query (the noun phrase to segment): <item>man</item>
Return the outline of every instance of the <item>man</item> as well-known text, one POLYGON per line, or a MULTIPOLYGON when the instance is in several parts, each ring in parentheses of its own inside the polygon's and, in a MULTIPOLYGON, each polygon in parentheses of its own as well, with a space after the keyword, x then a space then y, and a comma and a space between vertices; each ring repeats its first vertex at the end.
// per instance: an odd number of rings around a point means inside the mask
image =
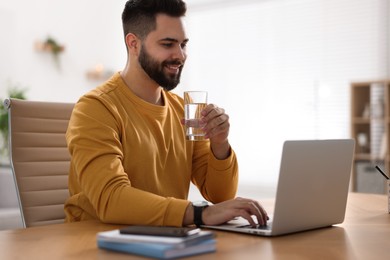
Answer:
POLYGON ((122 15, 125 43, 127 48, 128 58, 125 68, 102 85, 83 96, 76 105, 71 118, 66 136, 72 159, 69 180, 70 197, 65 204, 66 220, 71 222, 98 218, 101 222, 136 225, 177 226, 208 224, 220 224, 239 216, 246 218, 251 224, 256 225, 251 216, 256 216, 258 223, 264 225, 267 219, 267 214, 258 202, 248 199, 238 198, 234 199, 237 188, 238 176, 238 168, 236 156, 228 141, 229 125, 229 118, 222 109, 210 104, 202 111, 205 133, 208 140, 203 142, 186 141, 182 123, 184 111, 182 98, 169 92, 179 84, 181 72, 186 60, 186 46, 188 42, 182 19, 186 11, 186 4, 180 0, 128 0, 122 15), (198 206, 187 200, 189 186, 191 181, 198 187, 203 197, 215 205, 205 206, 198 206))

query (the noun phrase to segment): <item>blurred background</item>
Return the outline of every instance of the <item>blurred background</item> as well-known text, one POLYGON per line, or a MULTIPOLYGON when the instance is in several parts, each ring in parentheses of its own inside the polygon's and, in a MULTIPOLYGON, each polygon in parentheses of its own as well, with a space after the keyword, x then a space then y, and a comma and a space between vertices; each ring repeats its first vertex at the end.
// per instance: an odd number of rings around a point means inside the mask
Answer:
MULTIPOLYGON (((388 79, 390 71, 390 41, 389 0, 187 0, 188 10, 186 19, 187 31, 190 41, 188 45, 188 57, 181 84, 174 92, 182 96, 183 90, 196 89, 209 91, 209 101, 225 108, 230 117, 231 126, 230 141, 238 156, 240 165, 240 190, 244 193, 261 187, 270 194, 274 191, 278 174, 282 144, 287 139, 326 139, 350 137, 351 82, 388 79)), ((127 59, 121 24, 121 13, 126 1, 91 0, 33 0, 1 0, 0 5, 0 98, 5 99, 11 89, 23 90, 28 100, 76 102, 81 95, 100 84, 115 72, 123 68, 127 59)))

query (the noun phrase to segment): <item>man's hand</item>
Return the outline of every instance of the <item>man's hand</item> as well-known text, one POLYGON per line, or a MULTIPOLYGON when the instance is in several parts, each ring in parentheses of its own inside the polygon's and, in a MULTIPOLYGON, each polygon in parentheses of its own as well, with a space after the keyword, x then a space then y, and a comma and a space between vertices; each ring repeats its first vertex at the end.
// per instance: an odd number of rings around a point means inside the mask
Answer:
POLYGON ((202 218, 205 225, 217 225, 222 224, 233 219, 237 217, 242 217, 247 220, 251 226, 256 226, 256 224, 252 217, 255 216, 257 220, 257 225, 266 225, 269 218, 267 213, 260 204, 260 203, 254 200, 243 198, 235 198, 237 199, 230 200, 213 205, 208 207, 204 209, 202 218))
MULTIPOLYGON (((237 217, 242 217, 247 220, 251 226, 255 227, 256 225, 255 221, 253 220, 252 216, 256 217, 258 225, 266 225, 269 218, 267 213, 260 204, 260 203, 254 200, 243 198, 235 198, 235 199, 226 201, 216 204, 210 206, 204 209, 202 213, 202 220, 205 225, 217 225, 222 224, 231 220, 237 217)), ((193 224, 193 207, 190 203, 187 208, 183 222, 183 225, 188 225, 193 224)))
POLYGON ((205 132, 205 137, 210 139, 210 145, 215 157, 219 159, 226 159, 230 154, 230 145, 228 141, 229 129, 230 129, 229 116, 225 112, 224 108, 220 108, 213 104, 210 104, 205 107, 201 113, 202 117, 201 121, 203 126, 202 130, 205 132))
MULTIPOLYGON (((230 129, 229 116, 225 112, 224 108, 220 108, 213 104, 209 104, 201 112, 202 115, 201 122, 198 124, 203 126, 202 129, 205 133, 205 138, 210 139, 210 143, 213 153, 216 158, 221 160, 225 159, 230 156, 230 145, 228 141, 229 129, 230 129)), ((181 123, 188 126, 197 127, 198 121, 191 122, 187 122, 182 118, 181 123)))
POLYGON ((204 127, 202 128, 205 133, 205 136, 215 143, 220 144, 227 142, 230 127, 229 120, 229 116, 225 112, 224 108, 220 108, 213 104, 209 104, 201 111, 202 117, 201 122, 204 127))

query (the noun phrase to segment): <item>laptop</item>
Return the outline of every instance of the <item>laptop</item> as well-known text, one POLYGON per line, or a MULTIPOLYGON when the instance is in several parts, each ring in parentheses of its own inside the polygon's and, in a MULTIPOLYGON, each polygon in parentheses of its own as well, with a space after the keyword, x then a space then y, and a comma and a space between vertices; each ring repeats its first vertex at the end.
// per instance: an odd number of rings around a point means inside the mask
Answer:
POLYGON ((272 220, 264 227, 258 227, 254 228, 249 225, 248 221, 243 218, 237 218, 222 225, 214 226, 205 225, 201 227, 213 229, 237 232, 263 236, 277 236, 326 227, 344 222, 354 150, 355 141, 351 139, 340 139, 338 140, 306 140, 284 141, 279 176, 272 220))

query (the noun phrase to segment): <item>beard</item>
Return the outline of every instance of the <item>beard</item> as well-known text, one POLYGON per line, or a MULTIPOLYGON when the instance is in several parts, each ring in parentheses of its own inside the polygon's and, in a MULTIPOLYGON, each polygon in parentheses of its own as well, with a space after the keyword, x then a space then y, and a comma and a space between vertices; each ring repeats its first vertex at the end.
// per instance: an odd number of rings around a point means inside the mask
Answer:
POLYGON ((139 62, 141 66, 148 76, 152 79, 164 89, 169 91, 175 88, 180 82, 181 73, 184 65, 180 60, 167 60, 160 63, 156 60, 150 55, 148 53, 145 47, 146 46, 142 46, 139 58, 139 62), (180 65, 181 65, 177 74, 169 74, 164 72, 164 67, 168 65, 180 65))

